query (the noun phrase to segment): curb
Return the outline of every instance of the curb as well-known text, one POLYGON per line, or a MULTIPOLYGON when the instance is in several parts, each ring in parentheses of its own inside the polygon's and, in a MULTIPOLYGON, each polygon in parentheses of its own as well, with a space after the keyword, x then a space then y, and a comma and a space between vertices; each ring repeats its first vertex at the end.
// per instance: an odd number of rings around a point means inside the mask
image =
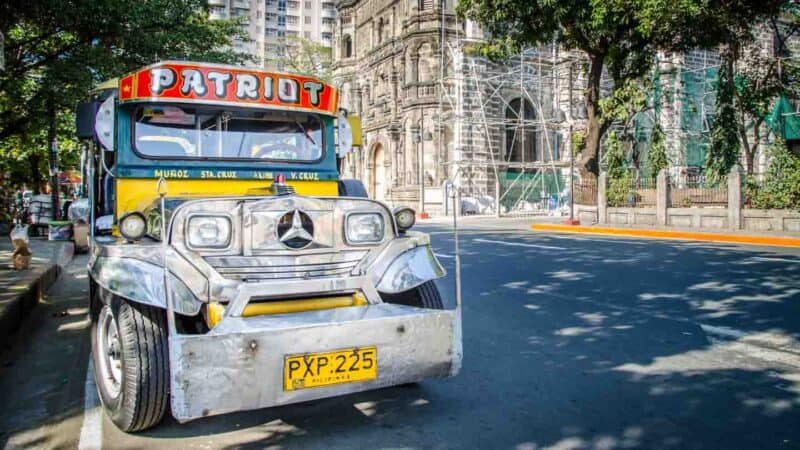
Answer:
POLYGON ((51 264, 32 282, 23 290, 16 295, 6 306, 0 316, 0 342, 8 342, 8 338, 19 329, 24 319, 33 309, 43 297, 45 293, 55 282, 58 278, 61 272, 61 267, 55 264, 51 264))
POLYGON ((800 247, 800 238, 764 236, 729 234, 659 230, 598 227, 540 224, 533 224, 529 227, 535 231, 548 231, 564 233, 608 235, 635 237, 641 237, 657 239, 687 240, 730 243, 753 245, 792 247, 800 247))

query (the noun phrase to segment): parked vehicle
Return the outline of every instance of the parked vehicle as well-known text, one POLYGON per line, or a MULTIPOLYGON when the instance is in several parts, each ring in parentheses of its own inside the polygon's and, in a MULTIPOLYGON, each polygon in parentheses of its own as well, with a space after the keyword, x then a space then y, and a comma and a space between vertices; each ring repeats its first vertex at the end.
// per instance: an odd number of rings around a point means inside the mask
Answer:
POLYGON ((100 86, 79 109, 77 135, 87 142, 85 191, 89 196, 92 351, 99 394, 107 414, 122 431, 143 430, 158 424, 168 407, 180 422, 216 414, 299 402, 457 374, 462 356, 460 304, 447 308, 434 281, 446 275, 430 248, 428 235, 411 230, 416 214, 409 208, 392 209, 369 198, 360 181, 339 179, 339 161, 361 137, 352 135, 350 124, 358 121, 338 108, 338 90, 314 78, 202 63, 162 62, 100 86))

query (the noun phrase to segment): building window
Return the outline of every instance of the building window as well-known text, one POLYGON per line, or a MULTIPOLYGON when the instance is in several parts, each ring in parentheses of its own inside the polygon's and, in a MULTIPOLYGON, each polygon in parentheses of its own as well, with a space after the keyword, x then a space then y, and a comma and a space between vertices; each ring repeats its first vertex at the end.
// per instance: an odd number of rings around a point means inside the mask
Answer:
POLYGON ((291 25, 297 25, 299 21, 299 17, 297 16, 287 16, 287 23, 291 25))
POLYGON ((278 11, 286 11, 286 1, 284 0, 278 0, 278 11))
POLYGON ((305 31, 304 34, 304 38, 308 40, 312 39, 311 38, 311 33, 307 31, 305 31))
POLYGON ((286 16, 278 16, 278 26, 285 26, 286 24, 286 16))
POLYGON ((305 9, 312 9, 312 2, 310 1, 305 1, 305 9))
POLYGON ((435 0, 418 0, 418 7, 420 11, 433 9, 434 1, 435 0))
MULTIPOLYGON (((537 134, 531 122, 536 119, 536 115, 533 106, 528 100, 524 100, 524 109, 523 107, 523 99, 517 98, 510 101, 506 109, 505 115, 507 124, 506 129, 505 155, 508 162, 530 163, 536 161, 537 134)), ((516 168, 509 171, 519 171, 523 169, 516 168)))
POLYGON ((353 56, 352 53, 353 48, 352 43, 352 39, 350 35, 344 35, 343 39, 342 40, 342 54, 344 58, 349 58, 353 56))
POLYGON ((304 19, 305 24, 311 24, 312 22, 312 18, 309 16, 305 16, 304 19))

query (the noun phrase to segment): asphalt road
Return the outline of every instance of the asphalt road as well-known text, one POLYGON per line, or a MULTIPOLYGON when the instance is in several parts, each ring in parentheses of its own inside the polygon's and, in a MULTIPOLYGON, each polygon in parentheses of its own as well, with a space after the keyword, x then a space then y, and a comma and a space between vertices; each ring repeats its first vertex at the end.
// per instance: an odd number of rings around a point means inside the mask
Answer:
MULTIPOLYGON (((458 378, 423 382, 417 386, 393 388, 297 405, 214 417, 180 425, 168 417, 159 428, 135 435, 121 434, 97 408, 92 383, 86 384, 89 346, 88 325, 85 319, 85 256, 77 258, 13 343, 3 351, 0 372, 0 447, 91 448, 101 442, 104 448, 551 448, 674 448, 679 449, 800 448, 800 250, 775 248, 545 234, 511 229, 499 222, 483 227, 472 224, 461 232, 464 318, 464 367, 458 378)), ((452 233, 443 226, 429 226, 436 252, 452 276, 454 262, 452 233)), ((454 285, 447 280, 440 288, 452 299, 454 285)))

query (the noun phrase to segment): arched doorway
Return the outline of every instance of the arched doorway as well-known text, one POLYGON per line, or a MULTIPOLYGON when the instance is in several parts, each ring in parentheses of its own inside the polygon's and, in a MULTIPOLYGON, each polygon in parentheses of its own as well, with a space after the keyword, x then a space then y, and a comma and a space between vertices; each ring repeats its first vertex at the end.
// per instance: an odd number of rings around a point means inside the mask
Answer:
POLYGON ((371 191, 373 199, 378 200, 384 200, 387 180, 386 181, 385 152, 383 146, 378 142, 373 149, 371 161, 373 172, 371 182, 371 191))

